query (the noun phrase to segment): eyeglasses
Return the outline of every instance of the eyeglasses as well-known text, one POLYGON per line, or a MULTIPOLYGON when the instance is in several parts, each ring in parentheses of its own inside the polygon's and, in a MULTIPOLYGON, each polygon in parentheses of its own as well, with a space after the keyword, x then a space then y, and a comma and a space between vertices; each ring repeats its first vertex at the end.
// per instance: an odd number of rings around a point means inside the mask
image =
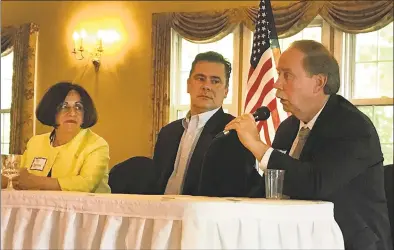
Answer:
POLYGON ((82 113, 84 112, 84 108, 82 104, 83 103, 77 103, 74 105, 70 105, 67 103, 63 103, 58 106, 57 111, 63 113, 67 113, 71 111, 72 109, 77 113, 82 113))

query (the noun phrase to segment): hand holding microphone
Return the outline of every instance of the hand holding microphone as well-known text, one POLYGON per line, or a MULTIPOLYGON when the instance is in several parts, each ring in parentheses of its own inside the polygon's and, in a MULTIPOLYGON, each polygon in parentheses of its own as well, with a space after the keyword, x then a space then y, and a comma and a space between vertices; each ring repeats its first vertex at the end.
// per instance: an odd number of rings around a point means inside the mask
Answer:
POLYGON ((236 118, 230 122, 230 123, 226 125, 226 127, 225 130, 216 135, 215 138, 221 138, 227 136, 231 132, 231 129, 235 129, 236 130, 236 128, 232 128, 233 124, 238 122, 239 123, 242 119, 245 119, 242 117, 251 116, 254 117, 252 119, 257 122, 257 121, 264 121, 264 120, 267 120, 270 117, 270 112, 269 109, 267 107, 263 106, 257 109, 252 115, 249 114, 245 114, 237 118, 236 118), (231 129, 226 129, 231 127, 231 129))
MULTIPOLYGON (((259 132, 256 125, 256 121, 260 121, 268 119, 270 115, 270 113, 267 107, 261 107, 253 114, 245 114, 241 116, 236 118, 226 125, 225 129, 226 130, 218 134, 229 134, 226 131, 236 130, 239 141, 260 161, 265 153, 269 146, 263 143, 260 138, 259 132)), ((225 135, 221 135, 220 137, 225 137, 225 135)))

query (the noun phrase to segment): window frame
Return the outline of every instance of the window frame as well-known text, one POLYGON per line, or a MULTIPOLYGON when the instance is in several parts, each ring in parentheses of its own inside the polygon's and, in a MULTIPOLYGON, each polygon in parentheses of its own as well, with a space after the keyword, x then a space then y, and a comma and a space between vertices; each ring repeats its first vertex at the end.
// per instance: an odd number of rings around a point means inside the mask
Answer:
MULTIPOLYGON (((340 68, 341 72, 341 81, 342 95, 350 101, 354 105, 359 108, 362 107, 371 107, 375 113, 375 107, 382 106, 386 106, 394 108, 394 98, 388 97, 383 96, 375 98, 354 98, 356 69, 356 34, 345 33, 340 31, 335 31, 335 37, 336 41, 341 40, 337 43, 341 45, 339 48, 340 50, 340 57, 343 63, 340 68)), ((372 120, 376 115, 373 113, 371 120, 374 124, 374 120, 372 120)), ((391 143, 380 143, 382 145, 393 144, 391 143)), ((379 63, 379 60, 375 61, 379 63)))

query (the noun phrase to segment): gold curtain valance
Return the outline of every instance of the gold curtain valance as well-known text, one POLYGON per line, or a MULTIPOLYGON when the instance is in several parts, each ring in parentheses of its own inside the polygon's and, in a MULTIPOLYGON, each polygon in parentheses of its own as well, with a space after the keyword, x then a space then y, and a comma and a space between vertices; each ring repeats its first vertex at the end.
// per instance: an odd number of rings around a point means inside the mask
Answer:
POLYGON ((362 33, 375 31, 380 29, 393 21, 393 0, 387 1, 327 1, 321 8, 320 14, 332 27, 348 33, 362 33))
POLYGON ((194 42, 204 41, 203 42, 207 43, 219 40, 231 33, 235 26, 243 19, 242 17, 240 9, 230 9, 230 10, 207 12, 181 13, 171 13, 171 27, 187 40, 191 40, 194 42))
MULTIPOLYGON (((280 38, 290 37, 304 29, 318 14, 333 27, 339 30, 349 33, 360 33, 373 31, 379 29, 393 21, 393 1, 378 1, 374 2, 356 1, 295 1, 277 2, 273 1, 272 6, 277 32, 280 38)), ((254 25, 258 12, 258 7, 244 7, 246 8, 229 9, 221 11, 197 12, 164 13, 155 15, 169 15, 170 23, 171 27, 186 39, 195 42, 202 42, 206 43, 219 40, 230 33, 239 22, 245 24, 250 30, 254 30, 254 25)))

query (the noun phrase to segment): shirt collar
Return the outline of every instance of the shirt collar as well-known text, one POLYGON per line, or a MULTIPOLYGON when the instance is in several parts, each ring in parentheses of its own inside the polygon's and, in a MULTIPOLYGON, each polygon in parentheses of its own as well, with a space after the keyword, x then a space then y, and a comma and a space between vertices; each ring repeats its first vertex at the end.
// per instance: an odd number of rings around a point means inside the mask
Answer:
POLYGON ((304 127, 305 129, 306 127, 309 128, 311 131, 317 119, 324 108, 326 106, 327 102, 326 102, 316 115, 307 123, 304 123, 304 122, 300 120, 300 123, 299 130, 304 127))
POLYGON ((219 108, 202 113, 192 116, 190 114, 190 110, 187 114, 186 117, 182 120, 182 124, 185 129, 187 129, 191 119, 197 119, 197 128, 200 128, 204 126, 207 122, 220 108, 219 106, 219 108))

